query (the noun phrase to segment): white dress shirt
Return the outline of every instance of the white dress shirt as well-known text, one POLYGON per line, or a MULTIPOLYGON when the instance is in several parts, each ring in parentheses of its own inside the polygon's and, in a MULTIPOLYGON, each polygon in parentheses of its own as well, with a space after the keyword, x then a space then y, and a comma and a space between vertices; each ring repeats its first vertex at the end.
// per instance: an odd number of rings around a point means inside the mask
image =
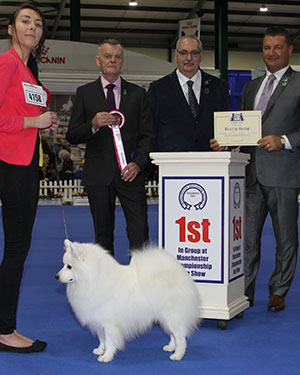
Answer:
POLYGON ((188 88, 187 81, 193 81, 194 83, 192 87, 199 105, 200 101, 200 97, 201 89, 202 77, 201 72, 199 69, 197 72, 194 76, 190 79, 182 74, 178 69, 176 69, 176 73, 181 87, 185 97, 188 103, 189 103, 188 98, 188 88))
MULTIPOLYGON (((286 67, 281 69, 274 73, 272 73, 267 70, 266 75, 266 76, 262 82, 262 83, 259 89, 255 98, 254 107, 254 109, 256 109, 263 91, 263 90, 270 75, 273 74, 276 78, 273 83, 272 95, 279 82, 287 70, 288 70, 289 66, 286 67)), ((292 147, 286 135, 282 135, 286 142, 285 145, 285 149, 292 149, 292 147)))

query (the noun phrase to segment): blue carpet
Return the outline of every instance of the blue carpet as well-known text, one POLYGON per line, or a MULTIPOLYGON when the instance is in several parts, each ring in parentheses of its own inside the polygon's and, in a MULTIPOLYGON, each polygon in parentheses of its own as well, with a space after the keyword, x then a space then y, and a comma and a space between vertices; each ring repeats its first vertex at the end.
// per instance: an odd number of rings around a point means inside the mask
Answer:
MULTIPOLYGON (((298 270, 286 300, 287 309, 279 313, 268 312, 266 306, 268 299, 268 280, 273 268, 274 260, 274 242, 271 224, 268 217, 263 236, 263 250, 261 266, 257 281, 257 289, 254 307, 245 311, 243 319, 234 319, 230 321, 227 330, 221 331, 216 328, 217 322, 213 320, 204 320, 201 327, 188 342, 188 349, 183 361, 174 363, 168 359, 168 354, 163 352, 161 348, 169 340, 158 327, 154 327, 149 334, 127 344, 125 351, 117 354, 114 361, 108 364, 99 364, 91 351, 97 344, 97 340, 85 329, 79 326, 67 303, 65 295, 65 286, 57 282, 54 277, 62 264, 64 233, 61 207, 42 207, 38 209, 31 250, 26 264, 20 299, 18 324, 20 332, 33 338, 39 338, 48 342, 48 347, 44 353, 25 355, 9 353, 0 353, 0 375, 74 375, 165 374, 248 375, 291 375, 300 373, 300 303, 298 287, 300 275, 298 270)), ((84 242, 93 241, 93 226, 88 207, 65 206, 65 211, 70 239, 84 242)), ((118 205, 116 221, 116 246, 117 258, 123 263, 127 263, 128 249, 124 218, 121 210, 118 205)), ((149 205, 150 241, 157 244, 157 206, 149 205)), ((0 243, 2 252, 3 233, 1 222, 0 243)))

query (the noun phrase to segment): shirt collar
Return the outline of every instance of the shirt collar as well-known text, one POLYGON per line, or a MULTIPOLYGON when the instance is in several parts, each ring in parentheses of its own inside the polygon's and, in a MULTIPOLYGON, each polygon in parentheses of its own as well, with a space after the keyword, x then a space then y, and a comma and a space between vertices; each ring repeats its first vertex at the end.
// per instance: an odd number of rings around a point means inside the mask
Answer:
POLYGON ((266 78, 267 78, 272 74, 275 76, 278 81, 280 81, 283 76, 289 68, 289 65, 279 70, 274 73, 269 72, 268 69, 266 73, 266 78))
POLYGON ((191 80, 195 83, 197 83, 201 81, 201 72, 199 68, 197 72, 192 78, 189 78, 182 74, 179 70, 180 69, 176 69, 176 73, 180 84, 182 87, 187 81, 191 80))
POLYGON ((110 82, 106 80, 103 76, 99 77, 101 78, 102 87, 105 88, 108 84, 113 83, 119 91, 121 88, 121 77, 119 76, 117 80, 113 82, 110 82))

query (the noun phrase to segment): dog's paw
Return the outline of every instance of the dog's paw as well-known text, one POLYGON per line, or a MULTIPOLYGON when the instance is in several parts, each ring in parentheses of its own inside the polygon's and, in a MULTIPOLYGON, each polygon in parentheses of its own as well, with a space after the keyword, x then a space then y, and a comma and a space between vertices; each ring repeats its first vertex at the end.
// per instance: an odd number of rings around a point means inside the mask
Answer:
POLYGON ((100 346, 98 347, 93 350, 93 354, 98 355, 103 355, 105 351, 105 348, 100 346))
POLYGON ((183 355, 179 355, 175 353, 173 353, 169 358, 174 361, 180 361, 183 357, 183 355))
POLYGON ((102 363, 107 363, 112 361, 114 357, 113 355, 109 355, 103 354, 104 355, 100 355, 97 360, 102 363))
POLYGON ((183 356, 179 356, 174 353, 172 354, 171 354, 169 358, 173 361, 180 361, 181 360, 183 356))
POLYGON ((174 346, 170 345, 166 345, 163 347, 163 351, 168 352, 174 352, 175 348, 174 346))

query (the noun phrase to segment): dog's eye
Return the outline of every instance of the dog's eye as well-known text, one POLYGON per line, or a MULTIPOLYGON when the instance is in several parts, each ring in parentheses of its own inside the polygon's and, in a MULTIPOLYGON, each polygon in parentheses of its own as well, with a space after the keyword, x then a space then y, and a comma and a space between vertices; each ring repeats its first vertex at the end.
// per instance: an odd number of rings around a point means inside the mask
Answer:
POLYGON ((67 265, 68 270, 69 269, 72 269, 72 266, 71 265, 67 265))

